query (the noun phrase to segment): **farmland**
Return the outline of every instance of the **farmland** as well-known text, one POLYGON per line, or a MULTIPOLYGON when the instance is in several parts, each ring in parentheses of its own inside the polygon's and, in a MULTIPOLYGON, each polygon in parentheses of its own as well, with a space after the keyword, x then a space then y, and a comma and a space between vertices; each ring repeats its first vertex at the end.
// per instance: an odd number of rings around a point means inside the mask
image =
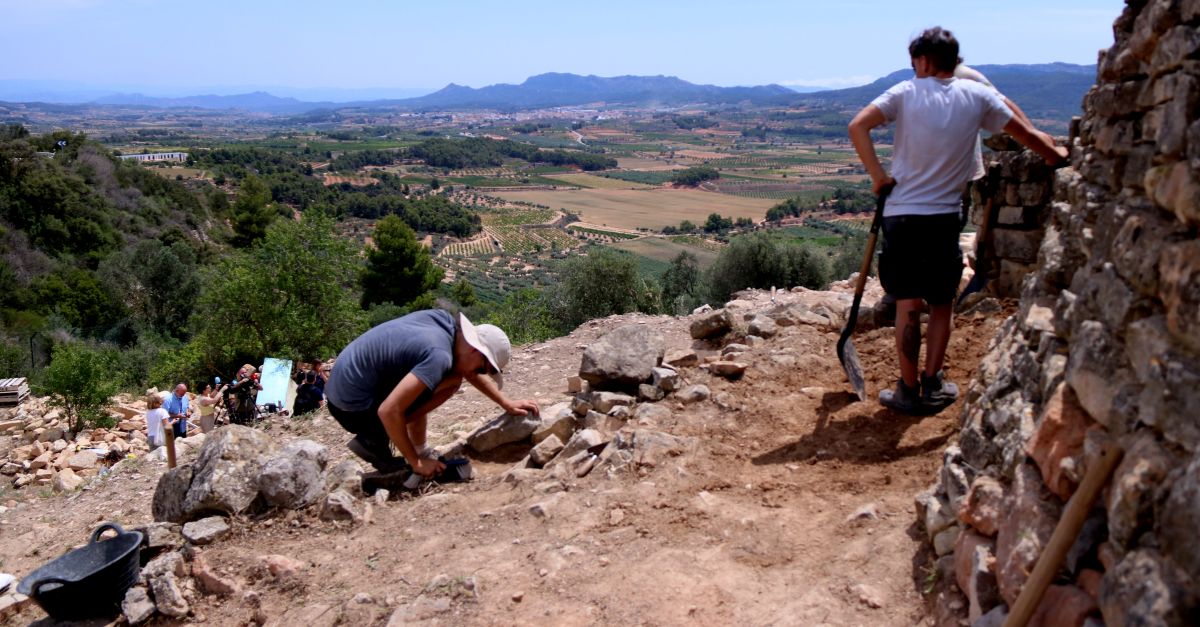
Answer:
POLYGON ((707 268, 717 258, 717 251, 711 248, 692 245, 684 243, 677 239, 671 239, 660 237, 647 237, 638 239, 619 242, 611 245, 611 247, 662 262, 668 263, 674 259, 682 252, 688 252, 696 256, 701 268, 707 268))
POLYGON ((657 229, 677 225, 684 220, 701 223, 713 212, 733 217, 745 217, 757 221, 762 220, 766 210, 774 204, 773 200, 736 197, 692 189, 663 189, 642 190, 604 189, 537 191, 512 191, 500 192, 495 195, 505 199, 563 208, 592 223, 629 229, 644 228, 657 229))

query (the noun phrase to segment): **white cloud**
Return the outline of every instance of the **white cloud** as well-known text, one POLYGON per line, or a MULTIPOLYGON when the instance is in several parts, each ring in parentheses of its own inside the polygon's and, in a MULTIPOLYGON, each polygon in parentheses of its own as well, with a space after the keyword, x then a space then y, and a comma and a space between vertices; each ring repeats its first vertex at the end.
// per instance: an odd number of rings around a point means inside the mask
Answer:
POLYGON ((868 84, 875 80, 879 77, 868 75, 855 75, 853 76, 847 76, 824 78, 800 79, 795 79, 780 81, 779 84, 791 87, 824 87, 833 88, 854 87, 868 84))

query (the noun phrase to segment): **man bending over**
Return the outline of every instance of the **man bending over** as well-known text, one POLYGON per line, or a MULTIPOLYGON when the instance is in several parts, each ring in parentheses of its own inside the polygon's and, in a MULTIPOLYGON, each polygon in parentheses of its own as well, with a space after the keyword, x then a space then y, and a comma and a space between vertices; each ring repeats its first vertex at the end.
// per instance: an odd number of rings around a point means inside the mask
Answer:
POLYGON ((974 157, 978 130, 1007 133, 1054 165, 1064 161, 1068 152, 1014 113, 994 90, 975 81, 956 79, 953 74, 959 59, 959 44, 950 32, 934 26, 909 43, 909 51, 916 78, 896 84, 859 112, 849 125, 849 135, 871 179, 875 194, 894 186, 884 208, 882 257, 879 264, 882 287, 897 300, 895 334, 901 374, 895 389, 880 393, 880 403, 905 414, 939 410, 954 402, 958 394, 957 386, 944 380, 942 369, 950 334, 953 300, 962 274, 962 254, 958 244, 962 192, 975 173, 974 157), (896 123, 892 173, 885 172, 875 151, 869 130, 890 122, 896 123), (920 318, 923 301, 929 305, 925 370, 917 372, 921 341, 920 318))
POLYGON ((430 478, 444 469, 426 442, 427 415, 455 394, 464 379, 510 414, 518 416, 540 412, 537 403, 531 400, 511 400, 501 393, 501 373, 510 356, 511 347, 505 332, 490 324, 475 326, 461 313, 456 318, 444 310, 423 310, 380 324, 352 341, 338 356, 325 389, 329 411, 342 427, 356 436, 347 444, 351 451, 384 473, 402 471, 406 465, 418 474, 430 478), (400 452, 400 458, 392 455, 389 442, 400 452))

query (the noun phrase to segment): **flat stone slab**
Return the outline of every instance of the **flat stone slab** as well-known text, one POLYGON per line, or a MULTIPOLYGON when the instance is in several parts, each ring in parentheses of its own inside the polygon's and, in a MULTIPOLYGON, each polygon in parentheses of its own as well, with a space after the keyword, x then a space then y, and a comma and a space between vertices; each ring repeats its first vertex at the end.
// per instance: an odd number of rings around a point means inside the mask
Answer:
POLYGON ((182 530, 183 537, 195 545, 206 545, 225 537, 230 532, 230 528, 225 518, 220 516, 213 516, 184 524, 182 530))

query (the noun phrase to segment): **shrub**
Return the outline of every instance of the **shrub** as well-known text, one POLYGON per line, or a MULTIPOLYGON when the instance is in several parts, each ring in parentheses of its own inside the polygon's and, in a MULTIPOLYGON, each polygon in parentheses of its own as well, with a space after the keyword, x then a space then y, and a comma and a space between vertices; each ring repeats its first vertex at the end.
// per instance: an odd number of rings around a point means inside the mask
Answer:
POLYGON ((736 291, 747 288, 761 288, 802 286, 818 290, 828 283, 828 270, 823 260, 805 246, 797 242, 764 233, 756 233, 733 238, 708 271, 708 281, 712 302, 724 302, 736 291))
POLYGON ((51 361, 42 376, 41 392, 50 395, 50 405, 62 408, 66 413, 71 432, 76 433, 86 426, 99 427, 109 427, 116 423, 106 412, 112 397, 118 390, 118 385, 113 376, 113 363, 106 353, 80 342, 71 342, 58 346, 51 361))

